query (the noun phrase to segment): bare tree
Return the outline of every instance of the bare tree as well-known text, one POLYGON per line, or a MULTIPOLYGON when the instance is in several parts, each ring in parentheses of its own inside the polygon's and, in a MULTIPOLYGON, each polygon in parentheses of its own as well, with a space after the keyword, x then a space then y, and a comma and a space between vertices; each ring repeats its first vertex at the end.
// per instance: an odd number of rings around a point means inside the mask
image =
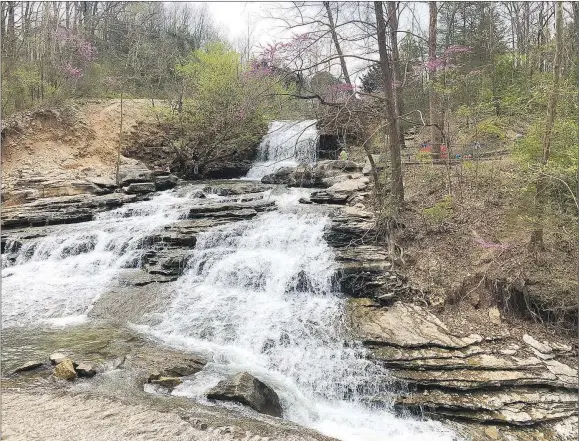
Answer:
POLYGON ((374 2, 377 27, 377 36, 383 87, 385 95, 385 109, 391 166, 391 199, 393 208, 395 212, 399 211, 404 199, 404 192, 401 159, 399 119, 397 118, 394 99, 393 84, 393 74, 391 66, 391 61, 387 50, 386 41, 386 27, 383 10, 382 2, 374 2))
POLYGON ((436 55, 437 21, 437 6, 436 1, 429 1, 429 31, 428 48, 430 80, 429 101, 429 108, 431 132, 431 151, 434 159, 438 159, 440 155, 442 139, 442 130, 444 126, 444 122, 442 110, 440 104, 440 98, 437 89, 437 59, 436 55))
MULTIPOLYGON (((555 33, 556 45, 553 66, 554 73, 553 88, 548 102, 545 133, 543 141, 543 145, 541 163, 542 169, 546 166, 550 157, 551 144, 560 85, 562 57, 563 35, 563 9, 562 2, 558 1, 556 5, 555 33)), ((536 250, 540 250, 544 249, 543 231, 543 214, 546 203, 547 178, 541 171, 536 183, 535 207, 536 209, 537 224, 531 235, 530 244, 531 249, 536 250)))
MULTIPOLYGON (((398 8, 399 2, 389 1, 387 2, 388 18, 388 26, 390 30, 390 38, 393 69, 393 75, 395 86, 395 93, 394 97, 397 116, 399 119, 404 113, 403 90, 403 80, 400 63, 401 63, 398 45, 398 33, 399 29, 398 20, 398 8)), ((401 150, 405 148, 404 131, 400 122, 399 125, 399 132, 398 136, 401 150)))
POLYGON ((328 18, 328 22, 329 28, 336 51, 340 61, 341 70, 345 82, 348 86, 352 86, 345 59, 343 54, 338 36, 336 30, 336 28, 330 5, 330 2, 325 1, 327 2, 323 2, 326 12, 328 18))

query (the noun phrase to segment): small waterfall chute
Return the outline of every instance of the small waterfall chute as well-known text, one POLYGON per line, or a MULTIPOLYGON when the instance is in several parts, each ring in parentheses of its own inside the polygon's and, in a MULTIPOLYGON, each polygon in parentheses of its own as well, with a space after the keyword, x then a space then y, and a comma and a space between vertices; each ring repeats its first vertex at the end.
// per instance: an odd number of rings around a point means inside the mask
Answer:
POLYGON ((270 174, 283 167, 294 167, 299 164, 314 164, 317 158, 317 149, 319 134, 316 125, 318 120, 288 121, 274 121, 270 124, 268 132, 261 141, 258 152, 258 160, 249 171, 246 177, 247 179, 258 180, 267 175, 270 174))

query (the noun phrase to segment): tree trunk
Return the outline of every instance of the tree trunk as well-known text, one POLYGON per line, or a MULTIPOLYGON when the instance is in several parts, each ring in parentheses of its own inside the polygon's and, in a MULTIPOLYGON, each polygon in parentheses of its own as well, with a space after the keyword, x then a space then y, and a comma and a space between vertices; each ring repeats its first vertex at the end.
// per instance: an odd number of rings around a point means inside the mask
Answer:
POLYGON ((65 25, 68 31, 69 28, 70 30, 70 13, 71 3, 69 2, 65 2, 65 25))
MULTIPOLYGON (((577 58, 579 61, 579 2, 573 2, 573 13, 575 33, 576 43, 577 58)), ((579 194, 579 166, 577 172, 577 181, 578 185, 577 194, 579 194)), ((577 103, 579 107, 579 87, 577 93, 577 103)), ((578 75, 577 80, 577 84, 579 84, 579 68, 576 75, 578 75)), ((579 138, 579 113, 578 115, 578 140, 579 138)))
POLYGON ((399 137, 399 122, 397 118, 394 101, 393 80, 393 75, 387 50, 386 43, 386 28, 382 5, 382 2, 374 2, 375 11, 377 26, 377 33, 380 63, 383 86, 385 94, 385 103, 386 117, 388 130, 389 146, 391 162, 391 190, 392 206, 395 213, 399 211, 402 205, 404 198, 403 178, 402 174, 400 144, 399 137))
POLYGON ((404 132, 400 118, 404 114, 403 91, 402 84, 403 80, 400 67, 400 59, 397 36, 398 32, 398 18, 397 3, 392 1, 387 2, 388 14, 388 21, 390 32, 391 50, 392 54, 393 74, 395 85, 394 89, 395 93, 395 104, 397 116, 399 123, 399 141, 401 149, 405 149, 405 145, 404 132))
POLYGON ((7 52, 8 56, 14 56, 15 49, 16 45, 15 36, 15 2, 7 2, 7 12, 8 16, 7 33, 7 38, 8 48, 7 52))
MULTIPOLYGON (((563 12, 562 2, 558 1, 556 4, 556 13, 555 32, 556 44, 553 69, 554 71, 553 90, 549 99, 547 111, 546 124, 541 162, 541 173, 548 162, 550 157, 550 149, 555 118, 560 84, 562 58, 563 34, 563 12)), ((546 191, 547 184, 545 175, 542 172, 537 179, 535 200, 536 222, 536 227, 531 236, 530 245, 531 249, 538 250, 544 249, 543 232, 543 220, 544 210, 547 202, 546 191)))
POLYGON ((431 151, 433 159, 439 159, 440 155, 442 139, 442 132, 444 125, 444 120, 442 110, 440 107, 440 98, 436 89, 437 85, 437 74, 436 72, 437 66, 435 62, 436 58, 436 41, 437 11, 437 5, 435 1, 429 1, 429 61, 431 62, 430 69, 430 81, 429 108, 431 131, 431 136, 430 141, 431 147, 431 151))
MULTIPOLYGON (((1 11, 0 32, 0 37, 2 41, 6 41, 6 31, 7 9, 7 3, 3 2, 0 5, 1 11)), ((5 52, 5 47, 4 50, 5 52)))
POLYGON ((344 77, 344 80, 347 85, 352 86, 351 80, 348 72, 347 67, 339 41, 337 33, 335 29, 335 24, 333 18, 332 12, 330 6, 330 2, 323 2, 327 13, 329 22, 330 30, 335 47, 340 61, 342 73, 344 77))

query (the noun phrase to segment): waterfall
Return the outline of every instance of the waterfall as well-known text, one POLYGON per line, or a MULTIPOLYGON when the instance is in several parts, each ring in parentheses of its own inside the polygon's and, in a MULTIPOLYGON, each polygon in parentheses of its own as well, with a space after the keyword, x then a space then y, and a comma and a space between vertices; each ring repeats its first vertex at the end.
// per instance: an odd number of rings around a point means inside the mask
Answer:
POLYGON ((264 137, 261 142, 258 149, 258 160, 250 170, 246 179, 259 180, 266 175, 272 173, 280 168, 289 166, 293 167, 299 164, 313 164, 316 160, 316 152, 318 140, 318 132, 316 128, 317 120, 306 120, 302 121, 275 121, 270 124, 268 132, 264 137))
MULTIPOLYGON (((263 195, 276 201, 277 210, 259 214, 255 218, 214 227, 198 235, 184 274, 175 282, 163 284, 170 294, 166 308, 145 318, 148 324, 132 325, 141 332, 170 346, 208 358, 207 367, 174 389, 172 393, 212 405, 205 398, 206 392, 224 378, 242 371, 249 372, 273 388, 279 395, 285 418, 342 440, 378 441, 452 441, 456 437, 440 423, 396 415, 387 403, 381 407, 371 404, 376 396, 388 400, 390 379, 388 371, 368 358, 364 346, 350 340, 346 317, 347 301, 334 282, 336 266, 332 250, 322 237, 329 221, 322 208, 297 202, 310 191, 306 189, 280 189, 263 195)), ((17 238, 5 246, 11 257, 3 256, 2 320, 5 327, 28 325, 74 324, 87 319, 88 312, 125 268, 138 268, 145 252, 143 240, 155 230, 184 218, 190 206, 202 203, 197 197, 199 187, 187 186, 181 189, 159 193, 147 201, 135 203, 98 215, 94 221, 81 224, 51 227, 49 235, 27 242, 18 250, 17 238)), ((315 161, 315 121, 274 122, 261 147, 261 161, 250 171, 248 178, 254 179, 266 169, 270 171, 283 164, 315 161)), ((244 412, 253 412, 239 405, 220 403, 244 412)), ((222 196, 206 194, 207 199, 218 199, 222 196)))
POLYGON ((2 326, 18 326, 50 323, 60 325, 76 323, 84 320, 91 307, 123 269, 138 267, 144 253, 143 238, 156 229, 173 223, 185 214, 187 204, 191 203, 191 193, 163 192, 151 200, 130 204, 115 210, 98 214, 93 222, 53 227, 47 236, 25 242, 21 249, 17 249, 18 237, 14 238, 6 244, 6 254, 2 256, 2 326), (10 262, 7 258, 9 253, 16 256, 10 262))
POLYGON ((335 269, 332 251, 322 237, 329 220, 315 209, 298 204, 298 200, 308 190, 294 189, 275 197, 279 210, 260 215, 257 219, 222 226, 201 234, 186 273, 174 284, 175 296, 172 303, 163 314, 157 314, 158 325, 139 328, 174 347, 203 354, 211 360, 204 370, 175 389, 172 393, 205 402, 204 393, 220 380, 238 372, 247 371, 273 387, 280 397, 286 418, 343 440, 419 440, 430 441, 455 439, 438 423, 396 417, 392 411, 372 407, 366 403, 373 395, 388 396, 389 372, 367 359, 362 345, 349 342, 345 319, 346 298, 338 292, 333 280, 335 269))

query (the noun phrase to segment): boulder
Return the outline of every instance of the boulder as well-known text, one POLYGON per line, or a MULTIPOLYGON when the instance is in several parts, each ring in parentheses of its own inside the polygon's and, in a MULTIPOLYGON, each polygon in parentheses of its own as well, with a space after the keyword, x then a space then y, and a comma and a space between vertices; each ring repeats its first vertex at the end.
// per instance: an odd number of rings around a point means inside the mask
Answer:
POLYGON ((368 178, 363 177, 356 179, 351 179, 339 182, 322 191, 313 192, 310 198, 311 201, 317 203, 344 204, 357 192, 365 190, 369 184, 368 178))
POLYGON ((50 359, 51 364, 56 365, 67 359, 67 356, 59 352, 55 352, 49 356, 49 361, 50 359))
POLYGON ((277 170, 273 173, 262 178, 261 182, 265 184, 284 184, 293 187, 301 187, 308 188, 325 187, 323 181, 325 174, 319 170, 311 166, 302 165, 295 167, 283 167, 277 170))
POLYGON ((97 372, 95 366, 90 363, 82 362, 76 367, 76 371, 79 377, 93 377, 97 372))
POLYGON ((362 165, 350 160, 324 160, 317 163, 317 169, 323 171, 330 171, 330 170, 342 172, 351 172, 360 173, 362 170, 362 165))
POLYGON ((157 191, 160 191, 170 189, 177 185, 179 179, 175 175, 169 174, 167 175, 155 176, 154 180, 154 184, 157 191))
POLYGON ((156 191, 156 187, 155 183, 151 182, 144 182, 140 183, 132 183, 125 187, 123 187, 123 191, 128 194, 137 194, 148 193, 156 191))
POLYGON ((66 358, 66 359, 57 364, 54 370, 54 375, 59 378, 70 381, 74 380, 77 376, 77 372, 75 370, 73 362, 71 359, 66 358))
POLYGON ((322 179, 322 181, 325 187, 331 187, 334 185, 345 181, 359 179, 363 177, 363 175, 359 173, 355 173, 351 174, 341 174, 334 176, 326 177, 322 179))
POLYGON ((119 169, 119 182, 122 187, 135 183, 149 182, 153 182, 153 172, 146 167, 142 162, 134 159, 122 157, 119 169))
POLYGON ((206 364, 206 361, 200 358, 189 356, 185 357, 185 358, 175 361, 172 365, 163 367, 163 368, 150 374, 148 381, 151 382, 163 377, 184 377, 193 375, 202 370, 206 364))
POLYGON ((274 390, 253 376, 246 372, 242 372, 228 379, 221 381, 206 394, 209 399, 232 401, 238 402, 246 405, 258 412, 276 417, 282 417, 282 410, 278 396, 274 390))

